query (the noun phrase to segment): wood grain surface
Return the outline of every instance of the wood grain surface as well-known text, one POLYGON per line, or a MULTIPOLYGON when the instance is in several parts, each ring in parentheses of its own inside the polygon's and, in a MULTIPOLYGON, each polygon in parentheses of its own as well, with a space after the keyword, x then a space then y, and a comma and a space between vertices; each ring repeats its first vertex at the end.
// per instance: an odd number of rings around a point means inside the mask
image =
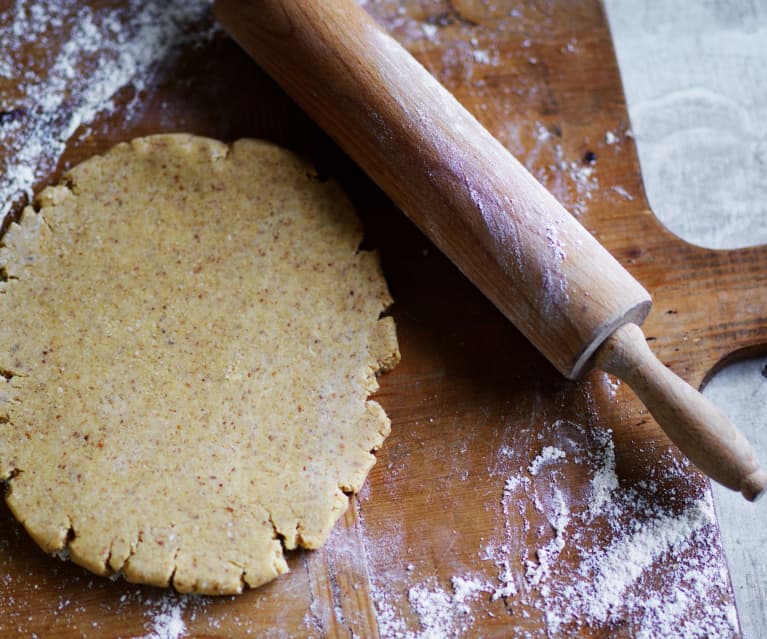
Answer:
MULTIPOLYGON (((64 168, 135 135, 183 130, 225 139, 262 136, 312 157, 321 173, 339 180, 354 201, 366 227, 366 247, 378 249, 392 293, 403 359, 399 367, 383 377, 377 399, 392 418, 392 430, 366 485, 322 550, 289 554, 290 574, 265 587, 231 599, 179 597, 118 581, 103 580, 40 552, 4 507, 0 517, 0 635, 55 637, 158 636, 163 615, 179 616, 189 637, 287 636, 369 637, 484 636, 630 637, 645 629, 661 637, 666 622, 696 631, 689 636, 737 636, 732 617, 733 598, 715 522, 708 523, 655 548, 606 613, 577 595, 602 575, 590 560, 616 561, 606 554, 662 527, 710 497, 709 484, 682 460, 631 393, 600 372, 578 383, 565 381, 231 41, 220 32, 203 45, 184 49, 141 95, 141 109, 128 118, 118 109, 100 118, 70 142, 62 160, 41 182, 54 181, 64 168), (613 445, 619 486, 610 491, 620 510, 589 515, 600 456, 613 445), (482 590, 460 601, 461 580, 482 583, 482 590), (540 456, 548 447, 568 453, 549 467, 540 456), (568 527, 556 529, 557 504, 568 504, 568 527), (547 573, 540 550, 554 547, 563 541, 547 573)), ((413 0, 365 5, 382 26, 403 44, 503 143, 518 156, 653 295, 655 308, 644 326, 646 335, 663 362, 697 386, 719 365, 744 353, 762 352, 767 337, 767 248, 712 252, 681 242, 662 227, 647 208, 609 33, 599 2, 420 2, 413 0)))

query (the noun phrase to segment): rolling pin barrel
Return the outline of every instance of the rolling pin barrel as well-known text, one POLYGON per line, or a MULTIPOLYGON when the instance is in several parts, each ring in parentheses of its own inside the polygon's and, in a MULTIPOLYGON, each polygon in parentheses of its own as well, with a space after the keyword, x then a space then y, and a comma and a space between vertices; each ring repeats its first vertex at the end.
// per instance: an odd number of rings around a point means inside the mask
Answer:
POLYGON ((650 310, 650 295, 460 103, 352 0, 258 0, 216 0, 216 16, 233 37, 340 146, 358 163, 411 219, 567 378, 577 378, 596 364, 631 385, 673 441, 706 473, 752 500, 765 491, 767 478, 748 442, 706 399, 669 371, 648 350, 639 326, 650 310))
POLYGON ((227 0, 217 4, 217 15, 226 28, 253 57, 340 146, 359 164, 413 221, 567 378, 577 378, 588 366, 592 353, 615 328, 628 321, 641 323, 651 307, 649 294, 557 201, 429 72, 352 1, 264 0, 250 3, 227 0))

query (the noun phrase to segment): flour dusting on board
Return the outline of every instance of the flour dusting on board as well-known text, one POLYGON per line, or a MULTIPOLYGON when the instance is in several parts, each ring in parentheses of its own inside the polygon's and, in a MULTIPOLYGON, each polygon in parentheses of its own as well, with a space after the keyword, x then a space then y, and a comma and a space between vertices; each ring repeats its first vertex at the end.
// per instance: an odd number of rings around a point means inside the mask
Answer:
POLYGON ((540 455, 538 455, 528 467, 528 470, 531 475, 537 475, 542 467, 548 463, 560 459, 564 459, 566 456, 566 452, 553 446, 545 446, 540 455))
MULTIPOLYGON (((502 526, 485 532, 486 542, 475 551, 485 570, 457 571, 446 579, 422 570, 396 570, 389 560, 413 552, 399 536, 394 549, 386 530, 374 530, 362 523, 368 563, 388 567, 385 577, 371 570, 371 591, 382 636, 406 639, 473 636, 478 619, 496 620, 518 637, 568 638, 581 631, 625 626, 630 635, 647 639, 661 639, 672 636, 688 639, 726 639, 738 634, 737 615, 728 598, 728 577, 717 553, 721 553, 712 504, 705 492, 694 498, 670 495, 667 480, 687 473, 687 464, 670 457, 644 479, 624 486, 617 475, 615 442, 611 430, 558 420, 537 429, 539 446, 528 462, 515 469, 508 468, 512 455, 506 442, 495 448, 499 463, 508 469, 505 476, 491 472, 484 481, 496 481, 502 526), (580 474, 584 492, 577 497, 572 494, 572 467, 580 474)), ((445 531, 448 547, 455 531, 445 531)))
MULTIPOLYGON (((507 528, 505 541, 487 546, 484 556, 495 563, 516 566, 515 573, 523 573, 520 592, 508 594, 505 578, 498 583, 511 614, 528 615, 537 613, 543 618, 549 637, 569 637, 575 629, 601 627, 631 619, 633 636, 652 638, 675 636, 690 638, 730 637, 737 632, 737 618, 733 607, 721 603, 728 588, 728 579, 719 562, 710 559, 710 549, 718 547, 712 504, 708 496, 679 502, 672 507, 658 498, 659 483, 643 481, 632 487, 622 487, 616 474, 615 447, 610 430, 593 429, 589 434, 593 438, 588 447, 570 438, 565 454, 554 453, 559 449, 546 445, 527 468, 507 478, 501 498, 506 510, 513 504, 523 513, 527 503, 534 511, 543 512, 550 530, 539 529, 537 547, 531 556, 527 547, 512 543, 519 532, 507 528), (571 463, 584 467, 590 478, 585 508, 566 504, 566 487, 556 465, 571 463), (595 538, 596 529, 592 524, 597 519, 611 531, 608 539, 595 538), (557 560, 564 551, 577 558, 576 571, 557 560), (660 591, 648 585, 654 574, 669 574, 660 591), (705 619, 696 618, 695 611, 702 601, 710 615, 705 619), (665 570, 664 564, 676 565, 674 571, 665 570), (541 475, 541 484, 529 480, 541 475)), ((567 423, 568 428, 586 432, 577 425, 567 423)))
POLYGON ((141 109, 139 97, 156 68, 176 53, 178 47, 202 41, 210 37, 213 27, 198 28, 210 11, 210 0, 131 1, 115 8, 97 9, 84 6, 76 10, 57 0, 43 0, 33 3, 17 0, 0 15, 0 38, 5 52, 0 66, 0 124, 4 158, 0 173, 0 221, 25 197, 29 200, 37 183, 55 168, 69 141, 84 126, 92 124, 98 115, 114 112, 116 93, 130 86, 133 98, 124 112, 125 120, 141 109), (27 52, 34 43, 40 49, 40 41, 49 43, 46 49, 47 58, 33 63, 27 52))
POLYGON ((400 639, 437 639, 468 636, 476 618, 469 603, 494 590, 490 583, 479 578, 466 575, 452 577, 448 588, 441 586, 435 578, 428 578, 415 584, 407 589, 407 601, 415 614, 416 622, 408 622, 398 614, 396 605, 392 600, 392 594, 388 588, 380 585, 372 587, 371 592, 376 609, 379 633, 381 637, 400 639))
POLYGON ((182 612, 187 603, 185 598, 171 595, 160 600, 159 604, 156 609, 146 614, 149 618, 151 626, 151 631, 139 639, 180 639, 186 635, 186 626, 182 618, 182 612))

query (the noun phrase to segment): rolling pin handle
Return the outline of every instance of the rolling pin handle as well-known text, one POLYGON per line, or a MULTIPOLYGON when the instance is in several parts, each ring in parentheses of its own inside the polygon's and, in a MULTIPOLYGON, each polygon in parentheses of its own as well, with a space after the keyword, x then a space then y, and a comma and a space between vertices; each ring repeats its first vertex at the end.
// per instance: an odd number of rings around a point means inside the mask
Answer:
POLYGON ((767 491, 767 473, 763 468, 759 468, 743 479, 740 491, 748 500, 754 502, 763 498, 767 491))
POLYGON ((626 324, 617 329, 600 348, 596 355, 596 364, 603 370, 620 378, 632 388, 675 445, 701 470, 726 487, 741 492, 746 499, 753 501, 762 496, 767 488, 767 474, 760 466, 754 450, 745 438, 716 406, 660 362, 648 347, 642 330, 636 324, 626 324))

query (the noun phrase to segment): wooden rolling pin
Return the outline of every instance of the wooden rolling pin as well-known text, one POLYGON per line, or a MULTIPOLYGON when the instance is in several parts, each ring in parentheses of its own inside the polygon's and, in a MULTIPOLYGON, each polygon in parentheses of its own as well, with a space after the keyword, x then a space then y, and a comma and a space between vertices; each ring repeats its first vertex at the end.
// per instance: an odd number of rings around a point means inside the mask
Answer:
POLYGON ((752 501, 766 490, 767 477, 748 442, 713 404, 662 365, 650 351, 640 327, 652 306, 649 294, 465 108, 396 41, 384 33, 354 0, 217 0, 215 8, 218 19, 235 39, 334 140, 354 159, 416 224, 566 377, 574 379, 596 366, 624 380, 635 391, 671 439, 703 472, 752 501))

